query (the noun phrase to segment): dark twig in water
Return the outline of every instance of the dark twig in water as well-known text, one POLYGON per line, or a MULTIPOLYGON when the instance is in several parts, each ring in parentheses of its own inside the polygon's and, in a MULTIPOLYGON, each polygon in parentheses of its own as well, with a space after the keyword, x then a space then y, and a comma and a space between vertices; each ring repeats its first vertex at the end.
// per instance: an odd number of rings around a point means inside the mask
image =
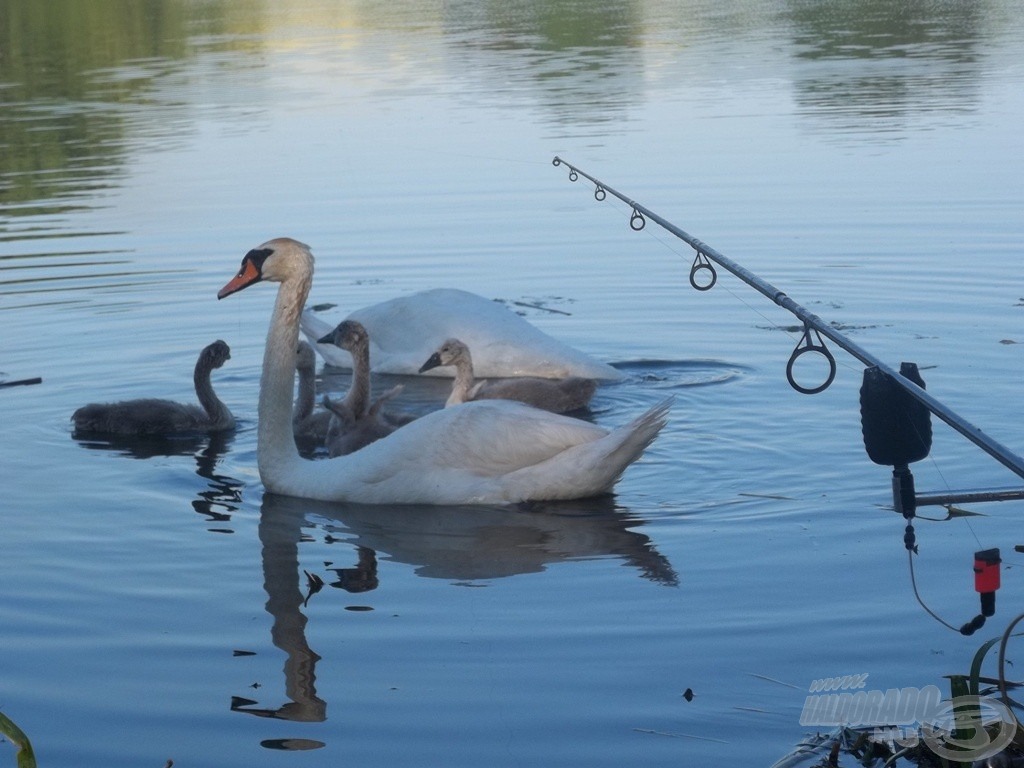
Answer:
POLYGON ((0 382, 0 388, 5 387, 9 387, 25 385, 32 385, 41 383, 42 381, 41 377, 32 377, 34 378, 0 382))
POLYGON ((518 301, 513 301, 513 305, 545 311, 552 313, 562 314, 567 316, 571 316, 571 313, 566 311, 548 307, 533 303, 518 301))

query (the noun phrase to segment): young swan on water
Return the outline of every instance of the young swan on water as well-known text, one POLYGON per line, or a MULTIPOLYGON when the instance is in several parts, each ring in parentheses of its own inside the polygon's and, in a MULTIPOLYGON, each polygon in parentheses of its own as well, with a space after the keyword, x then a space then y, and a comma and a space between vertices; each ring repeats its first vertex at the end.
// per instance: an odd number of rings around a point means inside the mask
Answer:
POLYGON ((325 445, 330 457, 346 455, 354 452, 394 432, 401 424, 389 420, 381 411, 381 407, 387 400, 401 392, 403 387, 398 385, 379 396, 370 406, 366 414, 358 418, 345 406, 344 402, 335 402, 324 396, 323 405, 332 415, 325 439, 325 445))
POLYGON ((325 410, 315 411, 315 372, 316 358, 314 350, 307 342, 301 341, 298 345, 296 361, 296 368, 298 376, 297 395, 293 410, 293 429, 296 439, 322 445, 328 433, 328 428, 332 418, 332 412, 325 410))
POLYGON ((275 238, 247 252, 235 276, 216 294, 221 299, 261 282, 279 283, 266 341, 258 407, 257 461, 264 488, 271 493, 328 501, 386 504, 492 504, 530 501, 579 499, 609 493, 623 473, 655 439, 665 423, 672 400, 663 401, 630 422, 611 429, 510 401, 494 400, 473 402, 431 412, 353 454, 315 461, 303 460, 296 447, 292 427, 295 367, 300 315, 312 285, 314 261, 309 247, 291 238, 275 238))
POLYGON ((230 347, 223 341, 217 340, 202 350, 195 365, 194 374, 195 391, 202 407, 164 399, 146 398, 110 403, 95 403, 84 406, 75 411, 72 418, 76 432, 124 435, 163 436, 201 432, 219 432, 235 428, 235 420, 229 409, 215 394, 210 379, 211 370, 222 366, 230 357, 230 347))
POLYGON ((318 340, 317 344, 332 344, 349 352, 353 361, 352 377, 350 387, 343 401, 334 402, 325 396, 322 404, 334 415, 329 424, 325 444, 331 457, 349 454, 386 436, 412 419, 389 416, 382 411, 383 404, 403 390, 402 385, 394 386, 371 403, 369 336, 364 326, 356 321, 348 320, 342 322, 331 332, 318 340))
POLYGON ((420 368, 420 373, 441 366, 455 366, 456 373, 451 393, 445 405, 450 406, 474 400, 489 399, 502 399, 515 400, 555 413, 565 413, 587 407, 596 389, 596 380, 580 377, 571 377, 560 379, 549 379, 534 377, 524 377, 474 383, 473 365, 469 347, 457 339, 452 338, 445 341, 442 345, 420 368))

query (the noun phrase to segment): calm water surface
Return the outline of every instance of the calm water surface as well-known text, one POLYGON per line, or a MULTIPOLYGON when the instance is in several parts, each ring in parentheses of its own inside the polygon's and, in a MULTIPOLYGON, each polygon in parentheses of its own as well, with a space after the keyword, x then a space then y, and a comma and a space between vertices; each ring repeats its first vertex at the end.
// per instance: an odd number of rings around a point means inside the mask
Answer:
MULTIPOLYGON (((957 627, 979 611, 970 573, 975 550, 1000 546, 1005 563, 996 617, 973 639, 934 622, 915 601, 886 468, 871 464, 862 447, 858 405, 861 365, 837 349, 838 379, 818 396, 798 395, 784 379, 797 321, 728 274, 707 294, 688 287, 689 248, 652 225, 631 233, 628 209, 550 165, 556 153, 656 211, 781 288, 887 362, 917 361, 934 395, 1010 447, 1024 446, 1020 409, 1024 340, 1024 138, 1024 18, 1017 3, 829 3, 119 2, 0 3, 0 370, 7 381, 42 376, 42 384, 0 389, 3 577, 0 581, 0 709, 27 732, 43 765, 454 766, 771 765, 811 731, 798 720, 813 679, 866 672, 868 689, 940 685, 1022 610, 1020 504, 977 505, 982 516, 918 525, 917 581, 928 607, 957 627), (222 303, 214 298, 247 249, 280 234, 310 242, 319 260, 311 300, 337 319, 353 308, 427 287, 456 286, 505 302, 546 331, 626 370, 626 381, 599 389, 591 418, 618 425, 670 393, 677 398, 670 425, 609 499, 517 509, 391 509, 325 505, 266 495, 256 474, 255 431, 259 368, 273 290, 257 288, 222 303), (231 344, 232 359, 213 379, 240 422, 233 437, 156 446, 75 441, 68 417, 82 403, 152 395, 190 400, 194 356, 215 337, 231 344), (310 595, 307 572, 326 584, 310 595)), ((1014 485, 1017 477, 938 422, 931 457, 914 466, 920 491, 1014 485)), ((440 403, 442 383, 408 381, 410 408, 440 403)), ((342 392, 347 375, 325 371, 321 391, 342 392)))

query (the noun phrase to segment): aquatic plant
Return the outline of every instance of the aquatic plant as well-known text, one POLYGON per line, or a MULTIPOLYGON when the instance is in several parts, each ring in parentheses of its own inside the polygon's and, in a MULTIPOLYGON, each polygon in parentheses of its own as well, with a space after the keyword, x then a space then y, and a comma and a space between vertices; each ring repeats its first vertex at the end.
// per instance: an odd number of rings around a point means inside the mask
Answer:
POLYGON ((1013 631, 1024 618, 1022 614, 1010 622, 1002 634, 983 643, 975 653, 968 673, 946 675, 950 688, 948 713, 951 717, 951 727, 948 732, 933 722, 920 722, 918 728, 908 731, 895 725, 889 727, 876 725, 855 727, 838 725, 831 731, 809 735, 786 756, 773 764, 772 768, 839 768, 841 756, 849 755, 862 765, 889 768, 905 762, 923 768, 970 768, 980 766, 1024 767, 1024 729, 1014 709, 1021 706, 1009 696, 1008 691, 1023 684, 1006 680, 1006 651, 1010 638, 1021 635, 1013 631), (992 648, 998 648, 996 677, 982 675, 982 668, 992 648))
POLYGON ((2 712, 0 712, 0 733, 10 741, 17 749, 17 768, 36 768, 37 764, 31 744, 28 738, 20 728, 2 712))

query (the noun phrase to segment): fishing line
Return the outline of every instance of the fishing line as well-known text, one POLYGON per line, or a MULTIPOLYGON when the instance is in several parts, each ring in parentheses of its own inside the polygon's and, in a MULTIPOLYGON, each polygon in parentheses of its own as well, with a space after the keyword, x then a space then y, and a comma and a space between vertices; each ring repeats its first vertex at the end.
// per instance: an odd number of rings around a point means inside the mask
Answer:
MULTIPOLYGON (((929 454, 929 463, 940 479, 947 492, 951 492, 951 487, 934 456, 929 454)), ((983 547, 980 538, 971 523, 969 518, 964 517, 963 522, 968 528, 975 540, 979 548, 983 547)), ((952 514, 952 503, 945 505, 948 515, 945 520, 940 519, 917 516, 917 519, 921 519, 933 522, 943 522, 949 519, 952 514)), ((919 432, 917 423, 912 420, 909 423, 909 427, 914 430, 918 439, 923 441, 927 438, 919 432)), ((913 578, 913 572, 911 567, 911 575, 913 578)))
POLYGON ((930 609, 923 600, 919 592, 916 581, 913 559, 915 553, 909 549, 907 550, 908 558, 908 566, 913 593, 917 601, 920 605, 931 617, 944 626, 959 633, 960 629, 947 622, 930 609))
MULTIPOLYGON (((972 621, 958 627, 945 620, 926 604, 918 588, 914 563, 914 556, 917 552, 916 545, 907 547, 909 577, 914 597, 923 610, 941 625, 953 631, 963 634, 971 634, 983 625, 985 618, 981 613, 972 621)), ((738 302, 765 321, 769 326, 784 333, 792 339, 797 338, 787 328, 774 322, 726 285, 722 285, 722 289, 738 302)), ((655 232, 645 228, 645 234, 670 252, 682 259, 686 257, 676 247, 655 232)), ((950 490, 949 484, 938 466, 934 456, 929 456, 930 463, 938 473, 946 490, 950 490)), ((908 424, 922 443, 926 438, 919 430, 917 424, 911 420, 908 424)), ((969 520, 965 518, 964 521, 978 545, 981 549, 981 542, 969 520)), ((857 368, 843 360, 842 365, 847 371, 860 372, 857 368)), ((620 203, 612 200, 612 205, 625 216, 625 212, 620 203)), ((908 529, 913 526, 908 524, 908 529)))
MULTIPOLYGON (((775 330, 781 331, 792 339, 797 339, 785 326, 780 325, 759 310, 736 293, 729 286, 723 285, 722 289, 739 303, 756 315, 775 330)), ((678 249, 670 242, 664 239, 651 229, 644 227, 642 231, 644 235, 648 237, 685 262, 686 254, 678 249)), ((613 199, 610 204, 626 217, 626 210, 618 199, 613 199)))
MULTIPOLYGON (((773 320, 731 289, 728 285, 722 284, 721 288, 732 298, 766 323, 770 330, 781 331, 797 345, 797 336, 788 328, 773 320)), ((638 230, 631 226, 634 231, 639 231, 685 262, 686 254, 678 249, 670 242, 661 237, 657 232, 648 227, 644 227, 638 230)), ((617 197, 610 201, 611 206, 617 209, 625 218, 627 210, 632 211, 623 207, 620 201, 617 197)), ((858 370, 844 361, 842 366, 853 373, 858 370)), ((630 221, 635 221, 634 217, 630 214, 630 221)))
MULTIPOLYGON (((822 341, 823 335, 879 374, 888 377, 892 383, 1019 476, 1024 478, 1024 460, 952 411, 925 391, 923 386, 897 371, 859 346, 788 296, 782 291, 654 212, 555 155, 551 163, 556 167, 564 165, 569 171, 569 179, 574 182, 584 177, 594 184, 594 199, 602 201, 612 194, 632 209, 629 221, 630 229, 638 232, 645 228, 648 219, 690 245, 697 254, 691 267, 690 282, 695 289, 702 291, 710 290, 718 280, 715 265, 728 271, 803 322, 805 328, 802 346, 794 350, 787 372, 791 385, 803 393, 816 394, 831 384, 835 371, 835 360, 822 341), (796 358, 807 352, 821 354, 830 362, 831 373, 827 381, 815 388, 801 388, 792 380, 791 367, 796 358)), ((1009 497, 1000 494, 998 501, 1009 497)), ((1023 489, 1018 498, 1024 498, 1023 489)))
MULTIPOLYGON (((950 493, 948 481, 939 470, 945 494, 917 494, 909 465, 929 456, 932 438, 931 417, 932 413, 1016 474, 1024 479, 1024 460, 927 393, 916 363, 903 362, 897 372, 769 283, 649 209, 555 155, 552 165, 567 167, 572 183, 584 177, 594 184, 594 199, 604 202, 610 194, 629 207, 629 228, 637 233, 646 228, 648 218, 697 252, 690 269, 689 282, 696 291, 708 291, 717 284, 716 265, 730 273, 803 322, 803 335, 791 354, 785 373, 790 386, 803 394, 817 394, 832 385, 838 366, 822 337, 826 337, 865 365, 860 395, 862 431, 865 449, 874 463, 892 468, 893 508, 905 518, 904 545, 908 552, 911 580, 915 597, 928 614, 948 628, 957 629, 926 606, 917 588, 913 559, 918 550, 913 522, 918 505, 948 505, 960 501, 995 501, 1024 499, 1024 489, 1001 489, 950 493), (807 353, 821 355, 830 367, 825 381, 814 387, 799 386, 792 373, 796 359, 807 353)), ((999 549, 976 550, 974 558, 975 588, 981 599, 981 613, 957 630, 967 636, 980 628, 995 609, 995 593, 999 586, 1000 564, 999 549)), ((769 326, 788 332, 726 287, 727 294, 764 319, 769 326)), ((653 233, 647 233, 675 255, 683 255, 653 233)), ((980 547, 980 540, 970 521, 964 521, 980 547)))
MULTIPOLYGON (((782 332, 797 345, 804 334, 798 336, 788 327, 777 322, 769 317, 734 291, 727 284, 720 284, 723 290, 752 313, 763 320, 771 330, 782 332)), ((688 255, 678 249, 670 242, 665 240, 655 231, 645 227, 641 230, 645 235, 685 262, 688 255)), ((844 360, 835 361, 847 371, 853 373, 859 373, 860 369, 844 360)), ((625 217, 625 209, 619 200, 615 199, 610 202, 625 217)), ((702 269, 706 269, 704 262, 700 262, 702 269)), ((715 285, 719 285, 716 278, 715 285)))

